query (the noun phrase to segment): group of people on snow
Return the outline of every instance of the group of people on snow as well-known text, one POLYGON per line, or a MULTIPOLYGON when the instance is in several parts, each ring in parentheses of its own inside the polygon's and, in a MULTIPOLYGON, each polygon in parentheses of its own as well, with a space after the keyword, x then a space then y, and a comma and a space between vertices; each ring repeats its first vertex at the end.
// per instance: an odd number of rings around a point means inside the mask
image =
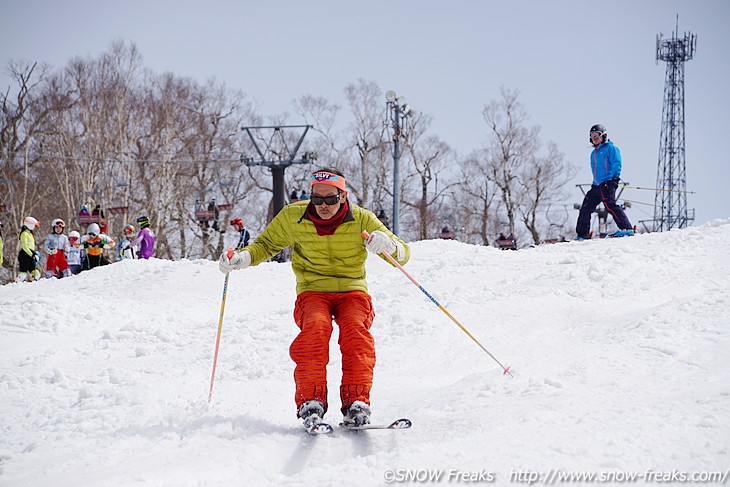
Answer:
MULTIPOLYGON (((150 226, 149 217, 141 216, 136 220, 141 229, 137 234, 133 225, 125 225, 124 234, 119 245, 101 229, 100 224, 95 222, 89 223, 83 236, 75 230, 65 234, 66 222, 58 217, 51 222, 51 231, 46 237, 42 247, 46 257, 43 275, 47 278, 63 278, 109 263, 104 250, 117 249, 115 260, 132 259, 138 258, 145 259, 153 258, 156 237, 150 226)), ((41 254, 37 248, 34 232, 40 228, 40 222, 31 215, 23 220, 19 237, 20 246, 18 256, 19 273, 16 282, 33 281, 41 279, 41 254)))
MULTIPOLYGON (((392 264, 405 265, 410 257, 410 249, 407 243, 390 231, 379 216, 350 202, 344 174, 334 169, 321 169, 311 175, 309 196, 285 206, 252 243, 241 218, 229 221, 240 234, 236 248, 224 251, 219 258, 219 270, 226 274, 263 263, 287 247, 292 247, 291 267, 296 277, 296 299, 293 312, 294 323, 300 330, 288 349, 294 365, 294 400, 297 415, 308 426, 319 423, 329 408, 327 365, 329 361, 329 344, 334 322, 338 325, 340 350, 342 355, 342 373, 339 387, 340 407, 344 423, 357 426, 370 423, 370 395, 376 358, 374 340, 370 331, 375 314, 365 275, 365 265, 368 251, 392 264)), ((613 236, 633 235, 634 230, 622 209, 616 204, 615 193, 621 173, 620 151, 608 140, 606 128, 599 124, 591 127, 589 136, 594 148, 590 158, 594 184, 585 196, 576 227, 578 241, 589 237, 590 215, 602 201, 614 217, 619 229, 613 236)), ((27 217, 21 235, 21 272, 37 272, 38 256, 32 234, 38 223, 33 217, 27 217)), ((85 259, 101 254, 101 249, 115 244, 92 223, 82 243, 85 259)), ((53 234, 49 236, 47 250, 69 252, 71 240, 61 237, 64 226, 54 221, 53 234)), ((134 238, 133 227, 128 234, 125 229, 126 251, 137 246, 137 257, 148 259, 152 254, 141 234, 134 238)), ((143 229, 150 225, 145 217, 138 220, 143 229)), ((49 259, 50 265, 63 265, 56 259, 49 259)), ((451 233, 445 226, 442 233, 451 233)))

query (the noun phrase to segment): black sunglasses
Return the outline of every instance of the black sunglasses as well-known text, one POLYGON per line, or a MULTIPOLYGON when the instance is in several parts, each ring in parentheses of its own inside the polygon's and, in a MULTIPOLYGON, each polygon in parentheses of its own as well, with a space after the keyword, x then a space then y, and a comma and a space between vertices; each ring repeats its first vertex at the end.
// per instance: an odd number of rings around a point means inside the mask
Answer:
POLYGON ((313 205, 317 206, 323 204, 323 203, 329 206, 333 206, 339 202, 341 195, 340 191, 338 194, 331 196, 324 197, 312 195, 310 196, 310 200, 313 205))

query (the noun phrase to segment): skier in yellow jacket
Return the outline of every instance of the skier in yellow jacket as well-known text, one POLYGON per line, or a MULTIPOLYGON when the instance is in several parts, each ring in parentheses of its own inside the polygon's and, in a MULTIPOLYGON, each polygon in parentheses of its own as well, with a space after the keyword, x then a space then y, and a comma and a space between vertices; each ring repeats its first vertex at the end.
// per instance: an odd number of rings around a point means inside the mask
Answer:
POLYGON ((252 244, 236 252, 229 258, 225 251, 220 259, 220 270, 225 273, 258 264, 275 255, 285 247, 292 246, 292 268, 296 276, 296 298, 294 319, 300 331, 290 348, 290 355, 296 365, 294 373, 297 413, 307 426, 318 423, 328 408, 326 368, 329 358, 329 345, 333 318, 339 327, 339 343, 342 356, 342 381, 340 387, 341 410, 346 424, 360 425, 369 423, 371 390, 375 360, 374 340, 369 330, 374 316, 371 298, 367 291, 365 264, 368 250, 376 254, 386 251, 402 265, 408 261, 410 254, 408 245, 389 231, 373 213, 349 202, 343 173, 329 169, 314 172, 311 178, 310 198, 285 206, 252 244), (366 242, 362 236, 364 230, 371 236, 366 242))
POLYGON ((19 272, 16 282, 34 281, 40 279, 40 272, 37 268, 39 261, 39 254, 36 250, 36 244, 33 232, 34 229, 39 227, 39 223, 37 219, 29 216, 24 219, 22 225, 22 229, 19 238, 20 248, 18 256, 19 272))

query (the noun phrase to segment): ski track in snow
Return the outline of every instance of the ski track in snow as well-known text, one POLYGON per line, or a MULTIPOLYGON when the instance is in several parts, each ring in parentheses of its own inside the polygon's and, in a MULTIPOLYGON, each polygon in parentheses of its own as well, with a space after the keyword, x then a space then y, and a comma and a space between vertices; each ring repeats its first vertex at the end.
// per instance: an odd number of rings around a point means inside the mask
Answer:
MULTIPOLYGON (((414 242, 407 270, 502 363, 513 367, 511 379, 401 273, 376 257, 368 260, 368 277, 377 313, 373 329, 379 354, 372 400, 374 423, 409 417, 415 425, 408 431, 337 432, 331 437, 309 437, 298 424, 293 405, 293 366, 287 350, 297 331, 293 322, 294 280, 289 264, 268 263, 231 274, 212 404, 206 403, 224 280, 214 261, 124 261, 67 279, 1 286, 0 290, 0 486, 144 486, 333 485, 383 485, 386 469, 434 469, 496 472, 496 486, 509 484, 511 470, 568 471, 723 470, 730 466, 730 254, 730 219, 677 231, 626 238, 564 243, 511 252, 441 240, 414 242)), ((331 343, 329 423, 340 422, 338 390, 340 363, 336 327, 331 343)))

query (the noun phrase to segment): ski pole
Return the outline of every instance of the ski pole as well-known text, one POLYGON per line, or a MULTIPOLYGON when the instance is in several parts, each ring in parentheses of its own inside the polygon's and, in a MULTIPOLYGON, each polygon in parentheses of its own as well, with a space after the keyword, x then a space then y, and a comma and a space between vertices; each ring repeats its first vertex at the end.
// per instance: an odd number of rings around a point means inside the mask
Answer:
MULTIPOLYGON (((220 312, 216 343, 215 347, 214 358, 211 377, 208 401, 209 404, 211 402, 214 383, 220 340, 221 336, 224 312, 230 273, 226 273, 224 283, 220 312)), ((227 255, 229 259, 233 256, 233 249, 227 249, 227 255)))
MULTIPOLYGON (((442 311, 488 355, 503 369, 503 375, 508 374, 512 376, 511 372, 509 371, 510 367, 506 367, 491 353, 449 312, 431 296, 431 294, 420 285, 413 276, 409 273, 390 255, 384 251, 381 253, 396 267, 417 287, 442 311)), ((363 231, 362 236, 367 240, 370 236, 367 231, 363 231)))

